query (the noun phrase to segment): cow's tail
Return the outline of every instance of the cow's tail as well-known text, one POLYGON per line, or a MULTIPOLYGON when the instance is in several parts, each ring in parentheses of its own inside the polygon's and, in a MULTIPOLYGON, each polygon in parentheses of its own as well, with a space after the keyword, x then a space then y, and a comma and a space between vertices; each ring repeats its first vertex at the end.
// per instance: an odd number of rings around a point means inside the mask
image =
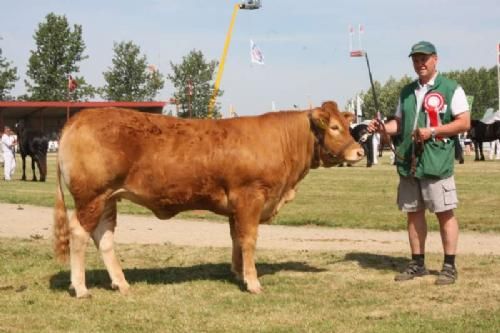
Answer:
POLYGON ((54 236, 54 248, 56 259, 63 263, 68 261, 70 246, 69 235, 69 225, 67 213, 62 186, 60 164, 59 166, 59 159, 57 162, 57 173, 56 182, 57 186, 56 193, 54 211, 54 224, 53 228, 54 236))

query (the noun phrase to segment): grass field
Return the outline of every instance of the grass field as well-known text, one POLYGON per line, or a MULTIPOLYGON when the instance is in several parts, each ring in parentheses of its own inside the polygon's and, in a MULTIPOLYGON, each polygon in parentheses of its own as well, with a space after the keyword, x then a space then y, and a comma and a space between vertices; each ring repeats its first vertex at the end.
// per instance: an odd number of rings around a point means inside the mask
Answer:
MULTIPOLYGON (((283 208, 273 222, 275 224, 298 225, 314 224, 328 226, 354 228, 366 228, 388 230, 401 230, 406 228, 405 216, 397 208, 395 204, 398 178, 394 167, 389 164, 388 158, 384 156, 380 164, 371 168, 365 168, 365 161, 351 167, 312 170, 300 184, 296 199, 283 208)), ((456 180, 460 204, 456 212, 462 230, 487 231, 500 232, 500 211, 498 207, 500 200, 500 161, 473 162, 471 156, 467 156, 466 163, 462 165, 456 164, 456 180)), ((10 182, 0 182, 0 202, 52 206, 55 192, 55 154, 49 154, 49 174, 45 183, 16 181, 10 182)), ((148 210, 127 201, 122 201, 119 206, 120 213, 151 214, 148 210)), ((178 215, 182 217, 224 220, 226 219, 204 211, 197 211, 178 215)), ((429 226, 431 230, 437 230, 437 223, 433 214, 429 214, 429 226)), ((67 201, 69 208, 74 204, 67 193, 67 201)), ((20 163, 18 163, 18 170, 15 178, 20 179, 20 163)), ((31 169, 27 177, 31 180, 31 169)))
MULTIPOLYGON (((117 251, 132 289, 131 295, 125 297, 109 289, 109 279, 97 251, 89 246, 87 257, 87 284, 94 297, 88 300, 77 300, 68 294, 69 268, 54 261, 50 241, 41 239, 21 240, 0 238, 0 332, 139 332, 423 332, 500 332, 500 256, 462 255, 458 256, 459 279, 455 285, 439 287, 433 285, 434 275, 404 283, 394 283, 393 276, 407 264, 407 253, 384 255, 360 251, 346 252, 287 251, 257 250, 257 269, 265 291, 257 296, 243 292, 241 286, 230 274, 231 250, 218 248, 181 247, 170 245, 117 245, 117 251)), ((274 222, 284 224, 317 224, 340 227, 367 228, 392 230, 405 228, 404 218, 394 205, 397 179, 394 169, 384 157, 380 165, 367 169, 363 165, 312 171, 301 184, 297 199, 285 207, 274 222)), ((462 204, 457 211, 462 229, 500 232, 498 205, 500 199, 500 162, 473 163, 469 158, 464 165, 457 165, 457 184, 462 204)), ((55 186, 54 156, 49 157, 49 175, 46 183, 20 182, 0 182, 0 202, 52 206, 55 186)), ((143 208, 124 202, 120 205, 120 213, 149 214, 143 208)), ((437 254, 429 254, 426 262, 435 275, 443 258, 437 254)), ((181 216, 211 219, 218 217, 204 212, 193 212, 181 216)), ((430 228, 437 229, 434 220, 430 228)))
MULTIPOLYGON (((92 299, 78 300, 68 295, 69 273, 67 268, 53 261, 50 244, 45 240, 16 240, 0 239, 0 332, 40 333, 75 332, 135 332, 139 333, 168 332, 362 332, 427 332, 453 333, 468 332, 498 332, 500 327, 500 257, 463 255, 459 259, 460 278, 454 286, 433 286, 434 275, 403 283, 395 283, 392 276, 408 262, 405 255, 380 255, 362 252, 266 251, 258 251, 258 269, 265 291, 260 295, 252 295, 242 291, 229 272, 230 249, 181 247, 169 245, 119 245, 118 250, 123 262, 125 274, 131 284, 131 294, 125 297, 108 288, 109 280, 96 250, 90 248, 87 255, 87 283, 93 295, 92 299)), ((438 269, 441 263, 440 255, 429 255, 427 261, 430 269, 438 269)))

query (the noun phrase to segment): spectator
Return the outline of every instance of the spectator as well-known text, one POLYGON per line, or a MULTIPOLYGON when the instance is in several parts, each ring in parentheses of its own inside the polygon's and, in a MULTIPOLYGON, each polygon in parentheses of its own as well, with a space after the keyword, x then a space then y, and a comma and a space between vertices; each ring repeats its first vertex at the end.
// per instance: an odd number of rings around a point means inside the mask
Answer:
POLYGON ((17 143, 15 136, 10 127, 6 126, 4 128, 3 134, 1 138, 1 142, 3 154, 4 166, 4 181, 10 181, 15 171, 16 164, 15 159, 15 147, 17 143))
POLYGON ((500 160, 500 141, 498 138, 497 140, 490 142, 490 148, 489 155, 489 159, 492 160, 494 155, 495 155, 495 149, 496 151, 496 160, 500 160))

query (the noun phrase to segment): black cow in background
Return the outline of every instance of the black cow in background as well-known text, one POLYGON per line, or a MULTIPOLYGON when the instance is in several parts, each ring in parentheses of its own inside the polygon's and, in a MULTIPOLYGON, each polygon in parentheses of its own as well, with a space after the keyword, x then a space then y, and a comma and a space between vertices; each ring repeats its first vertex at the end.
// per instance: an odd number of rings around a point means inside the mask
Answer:
POLYGON ((471 126, 467 135, 472 141, 474 145, 475 151, 475 161, 485 160, 482 146, 483 142, 490 142, 500 138, 500 121, 495 121, 489 125, 478 120, 471 120, 471 126))
POLYGON ((27 156, 31 157, 33 177, 32 180, 37 181, 35 169, 35 162, 38 167, 40 177, 40 181, 44 182, 46 180, 47 170, 48 137, 39 131, 27 128, 22 120, 16 124, 16 133, 18 137, 19 150, 22 160, 22 180, 26 180, 25 167, 25 161, 27 156))
POLYGON ((358 124, 351 129, 351 134, 355 141, 359 143, 363 147, 367 161, 367 167, 372 167, 374 160, 373 139, 373 135, 369 133, 367 129, 368 125, 364 124, 358 124))

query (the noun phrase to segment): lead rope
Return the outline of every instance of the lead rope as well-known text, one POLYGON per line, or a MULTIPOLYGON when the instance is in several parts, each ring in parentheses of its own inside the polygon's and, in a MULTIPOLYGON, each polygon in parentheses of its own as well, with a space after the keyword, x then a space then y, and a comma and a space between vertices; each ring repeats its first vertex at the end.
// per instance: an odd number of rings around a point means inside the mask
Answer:
MULTIPOLYGON (((380 112, 377 112, 377 116, 376 119, 385 135, 388 135, 384 122, 382 121, 380 116, 380 112)), ((390 145, 389 147, 392 152, 394 153, 395 157, 396 158, 400 159, 400 160, 405 158, 400 155, 400 154, 396 152, 396 149, 392 146, 394 145, 390 145)), ((391 140, 392 142, 392 137, 391 140)), ((390 135, 389 136, 390 138, 390 135)))

